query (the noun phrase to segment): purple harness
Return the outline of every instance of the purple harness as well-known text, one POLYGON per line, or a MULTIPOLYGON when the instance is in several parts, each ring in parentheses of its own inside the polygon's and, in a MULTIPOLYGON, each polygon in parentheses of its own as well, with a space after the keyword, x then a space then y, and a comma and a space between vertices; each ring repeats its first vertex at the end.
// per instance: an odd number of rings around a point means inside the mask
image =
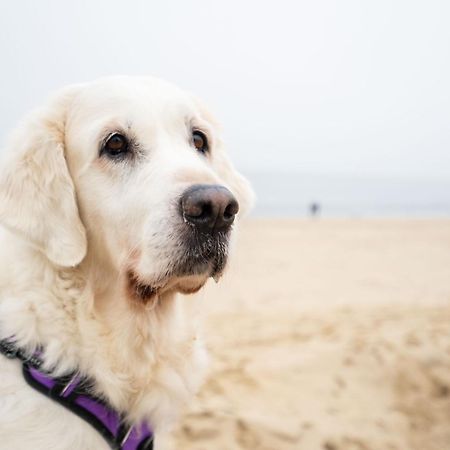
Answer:
POLYGON ((22 367, 24 378, 31 387, 60 404, 87 422, 96 429, 114 450, 153 450, 153 434, 150 428, 144 423, 139 426, 126 426, 120 414, 109 406, 104 400, 91 394, 87 380, 82 379, 75 373, 68 376, 56 378, 52 377, 41 370, 42 361, 36 353, 30 357, 20 349, 16 347, 11 340, 0 340, 0 353, 11 359, 18 359, 22 361, 22 367))

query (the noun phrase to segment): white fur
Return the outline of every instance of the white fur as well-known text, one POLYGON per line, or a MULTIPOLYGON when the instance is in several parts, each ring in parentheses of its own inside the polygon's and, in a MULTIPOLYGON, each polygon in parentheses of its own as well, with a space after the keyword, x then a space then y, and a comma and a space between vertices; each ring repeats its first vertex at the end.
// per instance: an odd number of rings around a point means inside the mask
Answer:
MULTIPOLYGON (((165 82, 147 77, 111 77, 87 84, 72 86, 61 91, 44 107, 27 118, 12 137, 0 177, 0 303, 0 338, 14 336, 20 345, 31 350, 42 344, 46 366, 61 374, 75 370, 95 380, 96 391, 105 396, 114 407, 125 412, 130 422, 149 421, 157 432, 171 422, 199 386, 206 361, 190 299, 176 292, 202 286, 209 275, 166 279, 164 274, 179 251, 177 199, 188 186, 200 183, 212 183, 226 185, 238 199, 242 212, 251 200, 251 192, 246 181, 233 169, 223 150, 217 124, 194 97, 165 82), (138 162, 121 164, 99 157, 99 144, 106 134, 117 129, 132 133, 143 155, 138 162), (125 290, 126 272, 131 266, 144 281, 162 286, 158 299, 145 306, 131 301, 125 290), (198 126, 208 133, 212 154, 206 157, 197 153, 190 143, 190 129, 198 126)), ((108 449, 107 445, 96 431, 73 414, 31 389, 23 380, 19 364, 0 355, 0 447, 7 449, 108 449)))

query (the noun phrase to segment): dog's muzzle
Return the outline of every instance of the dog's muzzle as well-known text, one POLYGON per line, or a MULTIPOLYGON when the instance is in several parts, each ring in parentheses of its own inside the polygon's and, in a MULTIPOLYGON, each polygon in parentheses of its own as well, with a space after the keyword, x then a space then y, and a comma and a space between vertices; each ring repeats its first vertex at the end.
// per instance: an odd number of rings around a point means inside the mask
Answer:
POLYGON ((131 270, 127 272, 127 288, 131 297, 136 299, 147 305, 166 289, 175 289, 183 293, 193 293, 199 290, 205 283, 208 278, 212 277, 217 281, 223 273, 228 257, 228 250, 231 228, 239 209, 238 202, 230 191, 222 185, 202 185, 198 184, 190 187, 182 193, 179 202, 179 213, 183 220, 177 229, 178 240, 176 246, 176 251, 171 262, 162 278, 153 283, 149 283, 135 271, 131 270))

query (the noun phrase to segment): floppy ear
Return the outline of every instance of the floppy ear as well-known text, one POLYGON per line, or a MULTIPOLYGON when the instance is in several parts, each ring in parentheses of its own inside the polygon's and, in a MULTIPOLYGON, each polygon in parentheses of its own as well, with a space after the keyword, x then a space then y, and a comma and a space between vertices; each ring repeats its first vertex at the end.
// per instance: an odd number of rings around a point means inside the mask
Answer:
POLYGON ((15 132, 10 142, 9 155, 0 172, 0 224, 21 236, 43 252, 53 263, 65 267, 75 266, 83 260, 87 247, 85 231, 78 213, 74 187, 65 159, 64 138, 65 114, 69 103, 73 97, 74 88, 64 91, 54 98, 45 109, 38 111, 28 118, 15 132))

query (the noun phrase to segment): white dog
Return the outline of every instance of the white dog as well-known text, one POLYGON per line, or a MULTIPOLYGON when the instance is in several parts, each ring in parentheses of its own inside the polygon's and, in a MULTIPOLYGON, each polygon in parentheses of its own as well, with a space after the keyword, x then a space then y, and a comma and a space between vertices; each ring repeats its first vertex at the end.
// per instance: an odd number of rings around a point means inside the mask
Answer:
POLYGON ((247 208, 252 196, 248 183, 232 167, 225 154, 215 121, 194 97, 165 82, 147 77, 111 77, 87 84, 71 86, 58 93, 45 107, 31 115, 16 131, 9 144, 9 152, 0 175, 0 297, 0 339, 10 358, 0 353, 0 448, 9 450, 32 449, 151 449, 149 427, 156 431, 170 422, 199 386, 206 357, 185 297, 176 295, 197 292, 210 277, 219 278, 225 266, 234 220, 247 208), (83 395, 104 409, 90 416, 79 409, 83 395), (117 415, 119 429, 102 428, 103 414, 117 415))

